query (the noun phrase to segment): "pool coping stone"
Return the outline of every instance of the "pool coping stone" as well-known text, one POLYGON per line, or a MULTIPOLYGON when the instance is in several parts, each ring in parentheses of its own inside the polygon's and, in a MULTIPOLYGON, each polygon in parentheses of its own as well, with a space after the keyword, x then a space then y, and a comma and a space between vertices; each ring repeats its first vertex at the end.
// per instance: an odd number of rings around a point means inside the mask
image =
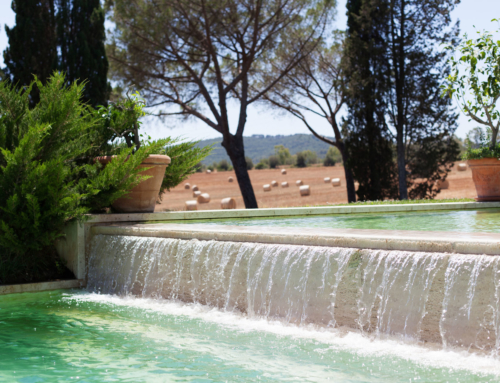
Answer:
POLYGON ((340 247, 381 250, 389 250, 470 254, 500 255, 500 234, 492 233, 435 232, 427 231, 385 230, 353 229, 333 229, 286 227, 269 227, 219 226, 200 224, 135 224, 97 224, 92 227, 91 234, 169 238, 188 240, 196 239, 209 241, 252 242, 258 243, 315 246, 340 247))

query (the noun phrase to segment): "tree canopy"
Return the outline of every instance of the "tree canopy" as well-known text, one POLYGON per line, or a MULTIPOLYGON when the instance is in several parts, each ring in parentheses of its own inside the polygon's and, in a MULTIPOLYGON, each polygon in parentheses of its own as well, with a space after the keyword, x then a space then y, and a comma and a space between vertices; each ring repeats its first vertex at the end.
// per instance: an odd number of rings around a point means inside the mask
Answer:
POLYGON ((332 0, 260 0, 249 2, 242 0, 195 0, 187 2, 183 0, 166 0, 160 3, 137 0, 116 0, 113 4, 111 17, 116 26, 108 52, 111 59, 113 78, 127 88, 131 86, 140 90, 148 101, 150 106, 156 107, 158 116, 176 116, 198 118, 223 136, 222 144, 233 164, 246 208, 256 208, 257 204, 246 166, 243 136, 249 105, 256 103, 302 60, 311 52, 318 43, 325 29, 335 5, 332 0), (238 106, 239 112, 236 124, 230 122, 228 111, 230 103, 238 106), (277 73, 273 67, 273 60, 279 56, 282 67, 277 73))

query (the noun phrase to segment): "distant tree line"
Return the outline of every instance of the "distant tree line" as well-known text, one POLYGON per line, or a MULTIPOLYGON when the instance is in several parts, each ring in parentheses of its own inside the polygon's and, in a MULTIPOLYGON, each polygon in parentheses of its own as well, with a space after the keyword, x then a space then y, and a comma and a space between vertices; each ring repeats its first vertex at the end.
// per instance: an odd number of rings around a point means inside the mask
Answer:
MULTIPOLYGON (((315 151, 307 150, 301 151, 291 156, 289 149, 284 147, 282 144, 275 147, 275 154, 265 158, 261 158, 259 162, 255 166, 251 158, 246 157, 247 170, 258 169, 256 170, 267 169, 275 169, 282 166, 295 167, 301 168, 313 165, 333 166, 337 163, 342 163, 342 157, 339 151, 334 147, 329 148, 324 159, 320 158, 315 151)), ((207 170, 228 171, 234 170, 227 160, 223 159, 218 162, 214 161, 211 165, 197 164, 197 172, 202 172, 207 170)))

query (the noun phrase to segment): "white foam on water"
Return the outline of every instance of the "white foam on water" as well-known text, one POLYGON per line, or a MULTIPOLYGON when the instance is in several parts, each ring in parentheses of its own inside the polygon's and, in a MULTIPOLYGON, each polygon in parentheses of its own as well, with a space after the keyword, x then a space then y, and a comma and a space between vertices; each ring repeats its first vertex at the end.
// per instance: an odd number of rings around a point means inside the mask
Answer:
POLYGON ((106 305, 126 307, 157 313, 169 316, 182 316, 220 325, 234 330, 246 332, 266 332, 295 339, 309 339, 323 344, 327 344, 331 350, 354 353, 360 356, 379 357, 386 357, 408 361, 424 367, 447 369, 454 372, 459 371, 467 371, 474 374, 483 375, 487 374, 500 376, 500 360, 493 356, 483 355, 458 349, 438 349, 415 344, 404 343, 400 340, 394 339, 377 339, 363 334, 350 331, 346 333, 340 330, 331 328, 322 328, 311 325, 301 326, 285 323, 281 321, 249 316, 236 312, 227 312, 207 306, 195 303, 187 303, 171 300, 144 298, 138 298, 131 296, 120 297, 115 295, 88 293, 66 294, 64 299, 69 301, 88 302, 106 305))
POLYGON ((500 257, 420 252, 363 250, 331 247, 187 240, 160 238, 97 235, 93 238, 88 273, 88 290, 99 294, 77 295, 74 299, 154 311, 167 315, 195 318, 240 331, 266 332, 295 339, 312 339, 333 350, 378 359, 382 365, 393 360, 406 361, 422 366, 500 376, 500 257))

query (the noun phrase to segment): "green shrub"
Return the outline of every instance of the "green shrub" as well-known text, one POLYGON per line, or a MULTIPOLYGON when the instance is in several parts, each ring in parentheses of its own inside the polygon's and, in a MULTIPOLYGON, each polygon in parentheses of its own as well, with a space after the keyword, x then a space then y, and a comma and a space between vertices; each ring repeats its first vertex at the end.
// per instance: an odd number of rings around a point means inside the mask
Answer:
POLYGON ((245 157, 246 164, 247 166, 247 170, 252 170, 254 166, 253 163, 252 159, 249 157, 245 157))
POLYGON ((318 162, 318 158, 316 152, 313 152, 309 150, 304 150, 306 151, 298 152, 296 155, 296 166, 300 168, 310 166, 308 165, 314 164, 318 162))
POLYGON ((193 143, 179 143, 173 140, 144 141, 130 148, 121 144, 111 144, 116 134, 108 127, 121 128, 117 123, 122 117, 119 109, 112 110, 114 121, 101 111, 97 111, 80 102, 84 84, 66 86, 62 75, 56 73, 45 86, 36 81, 41 101, 30 110, 29 105, 29 89, 19 90, 5 82, 0 82, 0 284, 29 282, 56 277, 60 267, 54 249, 55 242, 63 236, 64 225, 71 220, 85 220, 87 214, 93 212, 104 212, 116 199, 125 195, 146 177, 140 175, 139 164, 150 154, 165 152, 172 154, 172 166, 162 188, 167 189, 180 181, 194 169, 190 167, 199 162, 206 150, 192 151, 193 143), (114 159, 104 167, 94 159, 97 155, 117 155, 114 159))
POLYGON ((258 170, 265 169, 269 168, 269 160, 266 158, 264 158, 259 161, 259 163, 254 168, 258 170))
POLYGON ((204 167, 205 167, 202 162, 198 162, 194 167, 194 171, 197 173, 200 173, 204 171, 204 167))
POLYGON ((217 170, 220 171, 228 171, 230 167, 227 160, 222 160, 218 163, 217 168, 217 170))
POLYGON ((277 156, 273 155, 272 155, 268 158, 269 166, 271 169, 275 169, 279 164, 279 158, 277 156))
POLYGON ((278 159, 280 165, 292 165, 294 162, 291 154, 288 148, 284 147, 284 145, 276 145, 275 147, 274 145, 275 155, 278 159))
POLYGON ((323 162, 324 167, 325 166, 335 166, 336 163, 342 161, 342 158, 339 150, 335 147, 331 146, 328 150, 323 162))
POLYGON ((296 166, 300 168, 307 167, 307 163, 305 154, 302 152, 298 152, 296 156, 296 166))
POLYGON ((487 128, 484 131, 481 127, 477 127, 469 132, 465 141, 466 146, 467 146, 466 150, 462 155, 462 159, 467 160, 471 159, 494 158, 500 158, 500 144, 497 138, 497 142, 495 146, 491 146, 491 138, 492 134, 491 129, 487 128))

